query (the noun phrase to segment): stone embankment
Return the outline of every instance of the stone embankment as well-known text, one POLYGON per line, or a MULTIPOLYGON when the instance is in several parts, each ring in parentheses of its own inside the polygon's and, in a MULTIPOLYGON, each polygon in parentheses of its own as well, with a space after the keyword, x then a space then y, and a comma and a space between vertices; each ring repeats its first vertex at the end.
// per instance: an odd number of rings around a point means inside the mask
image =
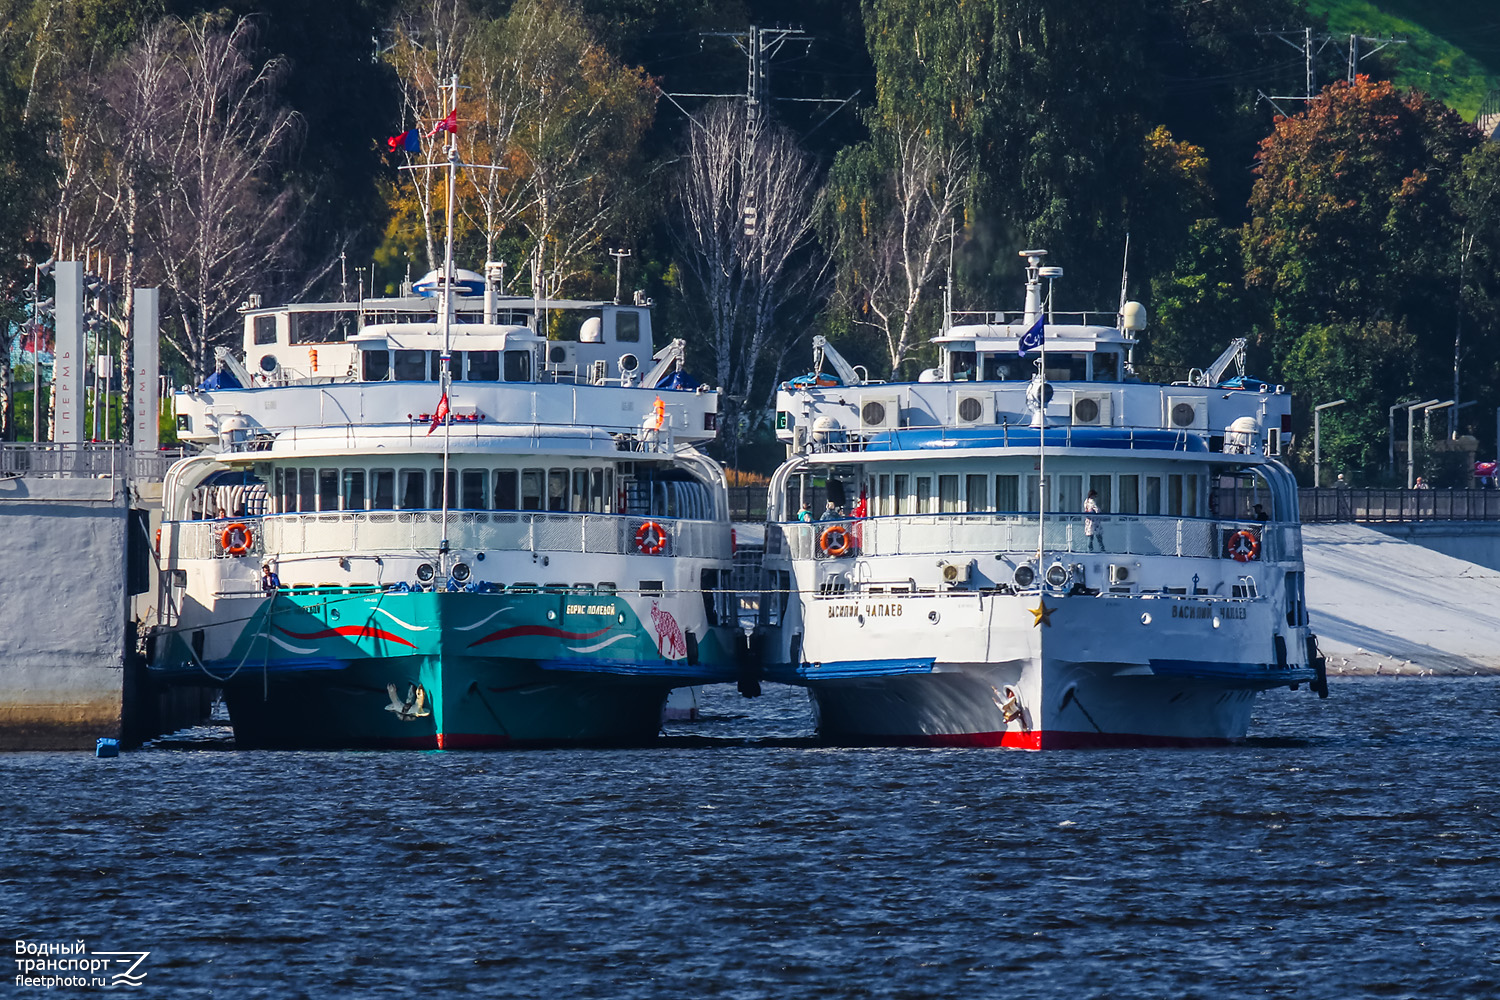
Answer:
MULTIPOLYGON (((1350 524, 1304 525, 1306 592, 1312 623, 1328 661, 1329 675, 1372 674, 1410 676, 1500 674, 1500 571, 1370 527, 1350 524)), ((1463 523, 1453 524, 1440 544, 1447 551, 1462 551, 1463 523)))

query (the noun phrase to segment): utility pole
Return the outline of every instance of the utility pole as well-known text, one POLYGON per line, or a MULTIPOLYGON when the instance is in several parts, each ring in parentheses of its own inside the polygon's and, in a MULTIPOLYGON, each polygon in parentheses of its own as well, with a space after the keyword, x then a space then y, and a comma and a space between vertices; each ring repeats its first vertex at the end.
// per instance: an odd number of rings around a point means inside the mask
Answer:
POLYGON ((614 298, 614 304, 621 304, 621 278, 623 259, 632 256, 632 251, 627 249, 608 249, 608 255, 615 259, 616 267, 616 286, 614 298))
POLYGON ((1407 44, 1407 39, 1390 36, 1383 38, 1376 36, 1364 36, 1356 34, 1349 34, 1349 55, 1347 75, 1347 82, 1352 86, 1358 73, 1358 67, 1361 60, 1378 52, 1390 45, 1402 45, 1407 44), (1360 51, 1360 42, 1376 44, 1375 47, 1363 52, 1360 51))
MULTIPOLYGON (((1328 46, 1344 37, 1327 34, 1315 34, 1312 28, 1306 27, 1299 30, 1259 31, 1258 35, 1274 37, 1302 53, 1304 58, 1304 95, 1269 95, 1258 91, 1259 99, 1267 101, 1283 116, 1288 114, 1277 102, 1294 100, 1310 102, 1317 97, 1316 70, 1316 59, 1328 46)), ((1350 34, 1347 76, 1348 84, 1354 83, 1360 61, 1390 45, 1407 43, 1405 39, 1350 34), (1374 48, 1360 52, 1361 42, 1374 44, 1374 48)))

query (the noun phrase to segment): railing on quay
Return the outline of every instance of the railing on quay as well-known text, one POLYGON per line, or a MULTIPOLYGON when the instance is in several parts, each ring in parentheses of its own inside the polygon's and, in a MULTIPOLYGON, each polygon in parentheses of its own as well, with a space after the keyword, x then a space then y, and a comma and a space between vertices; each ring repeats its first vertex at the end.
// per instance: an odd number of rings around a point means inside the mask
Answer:
POLYGON ((181 458, 185 452, 181 448, 155 451, 132 451, 127 444, 112 442, 58 443, 46 442, 0 442, 0 476, 39 478, 111 478, 128 474, 132 480, 161 481, 172 463, 181 458))
POLYGON ((1308 523, 1347 522, 1362 523, 1379 523, 1425 521, 1500 521, 1500 489, 1381 489, 1351 488, 1306 488, 1298 490, 1301 521, 1308 523))
MULTIPOLYGON (((953 557, 971 553, 1035 553, 1038 542, 1037 514, 934 514, 772 524, 767 527, 766 554, 783 553, 794 559, 825 557, 823 535, 830 527, 839 526, 847 532, 851 553, 867 556, 925 555, 953 557)), ((1295 525, 1144 515, 1091 515, 1095 525, 1093 551, 1104 556, 1143 555, 1229 559, 1231 537, 1243 530, 1254 538, 1255 558, 1271 562, 1301 558, 1300 535, 1295 525)), ((1047 555, 1088 554, 1092 545, 1083 514, 1047 514, 1042 545, 1047 555)), ((828 549, 837 550, 843 540, 834 535, 828 549)))
MULTIPOLYGON (((164 531, 163 552, 170 538, 179 559, 249 558, 285 554, 303 555, 424 553, 438 550, 443 539, 442 518, 438 511, 354 511, 337 513, 291 514, 170 523, 164 531), (226 549, 223 535, 232 524, 249 528, 249 547, 237 557, 226 549)), ((659 555, 729 560, 732 548, 728 528, 723 522, 600 514, 449 511, 446 530, 451 548, 492 552, 634 554, 644 551, 636 539, 644 524, 655 523, 666 535, 659 555)), ((650 546, 658 536, 647 531, 644 542, 650 546)), ((241 540, 231 535, 231 545, 241 540)))

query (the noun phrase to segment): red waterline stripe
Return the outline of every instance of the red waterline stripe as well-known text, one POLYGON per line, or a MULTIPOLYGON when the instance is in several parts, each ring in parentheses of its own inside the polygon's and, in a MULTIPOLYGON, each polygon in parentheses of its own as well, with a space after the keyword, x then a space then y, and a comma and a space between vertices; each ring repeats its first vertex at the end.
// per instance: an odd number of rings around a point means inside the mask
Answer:
POLYGON ((1121 734, 1072 731, 1018 732, 999 732, 938 734, 904 736, 884 735, 855 736, 851 735, 831 736, 828 740, 842 745, 859 746, 866 745, 928 747, 995 747, 1032 750, 1071 749, 1212 747, 1229 745, 1236 741, 1226 738, 1194 738, 1136 734, 1121 734))
POLYGON ((362 637, 372 637, 403 644, 415 648, 414 643, 396 635, 372 626, 351 626, 331 628, 309 633, 297 633, 280 626, 276 626, 278 630, 291 637, 306 640, 337 636, 362 637))
POLYGON ((541 636, 554 637, 576 641, 591 639, 610 631, 608 627, 589 633, 570 633, 550 626, 526 625, 503 629, 471 642, 469 648, 501 639, 525 636, 541 636))
POLYGON ((441 750, 470 749, 490 749, 507 747, 513 744, 509 737, 494 734, 445 733, 440 731, 437 735, 437 747, 441 750))

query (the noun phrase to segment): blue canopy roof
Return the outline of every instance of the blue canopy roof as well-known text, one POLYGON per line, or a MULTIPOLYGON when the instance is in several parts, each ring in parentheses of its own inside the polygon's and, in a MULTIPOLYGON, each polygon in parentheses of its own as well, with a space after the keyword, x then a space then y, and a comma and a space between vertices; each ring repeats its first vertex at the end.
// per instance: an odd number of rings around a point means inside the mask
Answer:
MULTIPOLYGON (((908 428, 875 435, 866 442, 865 450, 870 452, 918 450, 946 450, 992 448, 1037 448, 1042 441, 1039 429, 1026 426, 985 425, 976 427, 948 428, 908 428)), ((1101 448, 1206 453, 1209 449, 1206 440, 1197 434, 1159 429, 1072 427, 1047 427, 1045 441, 1049 447, 1101 448)))

